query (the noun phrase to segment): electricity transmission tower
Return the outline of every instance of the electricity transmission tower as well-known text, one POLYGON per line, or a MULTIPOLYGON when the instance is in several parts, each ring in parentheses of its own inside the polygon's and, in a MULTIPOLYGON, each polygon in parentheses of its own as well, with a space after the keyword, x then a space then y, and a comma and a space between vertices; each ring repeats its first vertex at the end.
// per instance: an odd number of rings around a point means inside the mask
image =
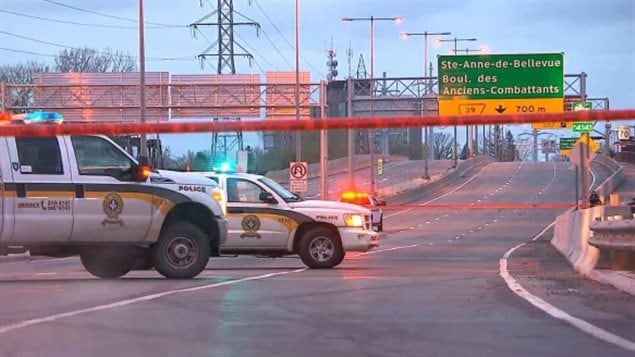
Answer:
MULTIPOLYGON (((234 30, 235 26, 247 25, 256 27, 257 34, 260 27, 258 23, 241 14, 233 8, 233 0, 217 0, 217 9, 198 20, 190 25, 195 37, 197 31, 201 31, 202 36, 206 38, 202 31, 198 28, 205 26, 214 26, 217 30, 216 38, 214 42, 209 41, 211 45, 203 51, 198 57, 203 69, 208 58, 217 58, 216 70, 216 74, 236 74, 235 57, 248 58, 250 66, 253 57, 242 45, 235 40, 234 35, 234 30), (245 19, 247 21, 238 22, 234 21, 234 13, 245 19), (244 52, 236 52, 235 47, 238 48, 244 52), (216 22, 207 21, 215 17, 216 22)), ((243 150, 243 141, 242 132, 228 133, 220 133, 214 132, 212 143, 212 161, 221 160, 225 159, 229 151, 236 150, 243 150)), ((214 122, 223 121, 240 121, 240 117, 213 117, 214 122)), ((201 0, 199 4, 203 5, 201 0)))

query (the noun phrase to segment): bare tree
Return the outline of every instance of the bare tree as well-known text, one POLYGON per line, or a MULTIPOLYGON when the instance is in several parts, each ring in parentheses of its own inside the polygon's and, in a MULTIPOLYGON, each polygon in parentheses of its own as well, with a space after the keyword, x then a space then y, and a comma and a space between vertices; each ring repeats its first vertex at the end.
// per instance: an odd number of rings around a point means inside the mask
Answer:
POLYGON ((503 145, 502 161, 514 161, 516 154, 515 156, 516 149, 515 140, 513 135, 510 130, 507 130, 507 131, 504 138, 503 145))
POLYGON ((113 52, 110 48, 100 51, 86 47, 82 49, 67 49, 60 52, 55 58, 55 70, 59 72, 130 72, 135 71, 137 67, 134 58, 129 55, 116 51, 113 52))
POLYGON ((452 138, 449 134, 445 133, 441 133, 435 132, 432 143, 432 147, 434 158, 435 160, 439 160, 450 159, 452 156, 452 147, 453 145, 452 138))
MULTIPOLYGON (((33 61, 27 61, 26 63, 22 63, 11 65, 0 66, 0 82, 11 84, 30 84, 33 82, 32 75, 35 72, 49 72, 50 69, 48 65, 44 63, 33 61)), ((20 107, 27 108, 32 102, 32 89, 25 87, 10 87, 6 94, 7 98, 0 98, 7 105, 11 107, 20 107)))

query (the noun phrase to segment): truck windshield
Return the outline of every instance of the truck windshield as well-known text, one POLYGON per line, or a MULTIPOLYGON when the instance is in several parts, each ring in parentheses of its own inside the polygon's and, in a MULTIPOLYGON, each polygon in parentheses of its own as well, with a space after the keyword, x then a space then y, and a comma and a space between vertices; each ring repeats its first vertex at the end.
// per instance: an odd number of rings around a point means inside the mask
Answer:
POLYGON ((260 183, 261 182, 274 191, 286 202, 294 202, 301 201, 302 198, 295 194, 289 191, 280 185, 276 182, 268 178, 264 177, 259 179, 260 183))

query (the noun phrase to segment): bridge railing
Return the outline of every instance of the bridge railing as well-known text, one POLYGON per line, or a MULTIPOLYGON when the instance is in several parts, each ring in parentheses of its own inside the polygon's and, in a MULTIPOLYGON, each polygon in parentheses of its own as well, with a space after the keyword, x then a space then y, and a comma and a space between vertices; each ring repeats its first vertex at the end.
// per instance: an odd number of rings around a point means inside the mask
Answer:
POLYGON ((593 234, 588 243, 602 251, 609 251, 611 258, 611 268, 614 270, 635 270, 635 221, 631 207, 624 205, 618 206, 605 206, 601 216, 590 222, 589 227, 593 234))

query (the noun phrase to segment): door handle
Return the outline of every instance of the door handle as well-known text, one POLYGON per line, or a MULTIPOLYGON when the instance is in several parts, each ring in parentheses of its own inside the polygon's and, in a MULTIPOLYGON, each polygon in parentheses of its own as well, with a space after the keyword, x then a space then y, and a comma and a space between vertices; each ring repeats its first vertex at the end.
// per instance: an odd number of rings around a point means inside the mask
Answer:
POLYGON ((84 185, 76 185, 75 188, 75 197, 78 198, 84 198, 85 196, 85 189, 84 185))
POLYGON ((26 184, 22 183, 23 184, 16 184, 16 196, 20 198, 25 198, 26 196, 26 184))

